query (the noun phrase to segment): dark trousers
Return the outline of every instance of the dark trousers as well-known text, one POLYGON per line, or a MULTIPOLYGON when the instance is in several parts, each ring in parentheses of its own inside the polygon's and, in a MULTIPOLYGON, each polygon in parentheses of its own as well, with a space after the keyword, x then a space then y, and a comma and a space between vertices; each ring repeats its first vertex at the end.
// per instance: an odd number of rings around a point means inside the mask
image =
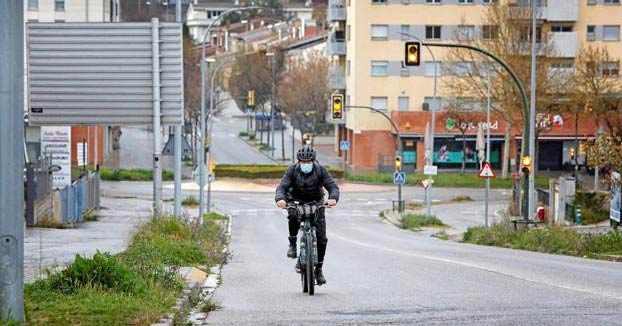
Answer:
MULTIPOLYGON (((324 258, 326 251, 327 244, 326 229, 326 224, 324 212, 324 209, 320 209, 316 220, 314 224, 316 230, 316 234, 318 254, 318 262, 323 263, 324 258)), ((300 228, 300 223, 295 216, 288 216, 289 234, 292 237, 296 237, 300 228)))

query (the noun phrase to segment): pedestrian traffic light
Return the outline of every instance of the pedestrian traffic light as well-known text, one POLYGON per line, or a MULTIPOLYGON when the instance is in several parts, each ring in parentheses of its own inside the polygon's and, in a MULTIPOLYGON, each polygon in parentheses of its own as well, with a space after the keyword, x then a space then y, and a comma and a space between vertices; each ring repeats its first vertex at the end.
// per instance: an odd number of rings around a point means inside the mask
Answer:
POLYGON ((254 90, 249 90, 248 93, 247 100, 247 104, 249 107, 253 107, 255 105, 254 96, 254 90))
POLYGON ((405 61, 404 59, 405 66, 419 66, 420 64, 420 53, 421 43, 417 42, 406 42, 405 45, 405 61))
POLYGON ((532 165, 532 161, 530 157, 528 156, 523 156, 521 160, 521 171, 526 174, 527 174, 531 173, 532 165))
POLYGON ((344 98, 343 94, 332 94, 331 96, 332 110, 332 118, 335 119, 342 119, 343 115, 343 98, 344 98))
POLYGON ((569 154, 571 162, 572 161, 576 160, 575 159, 575 150, 574 148, 570 148, 569 154))
POLYGON ((395 159, 395 169, 397 172, 401 172, 402 168, 402 161, 401 156, 396 156, 395 159))

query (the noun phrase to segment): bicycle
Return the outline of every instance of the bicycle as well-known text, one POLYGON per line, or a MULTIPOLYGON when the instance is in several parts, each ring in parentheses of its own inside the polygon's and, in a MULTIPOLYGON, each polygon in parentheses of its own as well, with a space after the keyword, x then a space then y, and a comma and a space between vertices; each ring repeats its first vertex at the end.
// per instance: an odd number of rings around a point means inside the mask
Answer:
POLYGON ((296 265, 296 271, 301 274, 301 278, 303 293, 307 293, 314 296, 315 277, 314 270, 318 263, 317 243, 314 223, 321 209, 328 207, 324 204, 318 205, 313 203, 301 204, 297 201, 292 204, 287 204, 286 209, 290 212, 295 212, 289 216, 296 216, 301 225, 301 231, 299 250, 296 265))

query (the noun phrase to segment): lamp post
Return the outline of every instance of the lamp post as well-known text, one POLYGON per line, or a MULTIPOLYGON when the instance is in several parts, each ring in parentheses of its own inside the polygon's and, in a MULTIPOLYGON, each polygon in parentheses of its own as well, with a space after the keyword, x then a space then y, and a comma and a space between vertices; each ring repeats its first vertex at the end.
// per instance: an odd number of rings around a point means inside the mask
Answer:
MULTIPOLYGON (((594 178, 595 176, 594 183, 594 192, 598 192, 599 190, 599 182, 600 184, 599 177, 599 167, 595 165, 595 169, 594 174, 595 172, 594 178)), ((602 126, 599 125, 597 132, 597 138, 596 136, 597 141, 604 133, 604 130, 602 126)), ((577 158, 578 156, 578 154, 580 153, 576 153, 577 158)))
POLYGON ((269 57, 271 70, 271 98, 270 103, 271 101, 270 110, 270 136, 268 142, 271 148, 271 155, 274 159, 274 143, 275 145, 274 136, 274 127, 275 117, 274 119, 275 111, 275 72, 274 68, 275 62, 275 52, 269 52, 265 55, 269 57))
MULTIPOLYGON (((534 218, 535 208, 535 175, 536 171, 535 166, 535 136, 536 94, 536 13, 536 0, 531 0, 532 20, 531 64, 530 96, 529 132, 528 136, 529 146, 529 155, 532 160, 532 171, 528 177, 528 211, 525 217, 532 219, 534 218)), ((523 141, 527 141, 525 138, 523 141)))
MULTIPOLYGON (((431 50, 419 37, 403 32, 399 34, 409 37, 413 38, 420 42, 424 46, 425 46, 431 57, 434 63, 433 91, 433 97, 431 111, 431 123, 430 132, 431 134, 429 143, 429 148, 426 148, 426 165, 432 166, 434 164, 433 160, 435 132, 435 115, 437 100, 437 86, 438 64, 435 58, 434 54, 431 50)), ((429 217, 431 214, 431 210, 432 182, 426 188, 425 194, 426 194, 426 213, 429 217)))
POLYGON ((206 58, 205 53, 205 43, 212 27, 223 18, 233 12, 244 11, 259 9, 271 9, 263 6, 246 6, 248 7, 235 8, 225 11, 211 22, 208 26, 203 35, 202 41, 201 58, 201 114, 201 138, 200 155, 199 174, 200 172, 199 181, 199 187, 200 191, 199 200, 199 221, 203 221, 203 211, 204 207, 203 192, 205 185, 205 170, 204 172, 205 165, 204 161, 205 153, 205 136, 206 132, 205 123, 205 77, 207 66, 205 63, 206 58))
MULTIPOLYGON (((354 105, 346 105, 343 109, 350 108, 367 109, 380 114, 389 121, 393 128, 396 132, 397 138, 397 145, 399 156, 403 158, 403 149, 402 144, 401 135, 397 126, 394 122, 388 115, 387 113, 373 107, 368 106, 354 105)), ((403 208, 402 201, 402 197, 401 184, 398 184, 398 210, 401 214, 403 208)))

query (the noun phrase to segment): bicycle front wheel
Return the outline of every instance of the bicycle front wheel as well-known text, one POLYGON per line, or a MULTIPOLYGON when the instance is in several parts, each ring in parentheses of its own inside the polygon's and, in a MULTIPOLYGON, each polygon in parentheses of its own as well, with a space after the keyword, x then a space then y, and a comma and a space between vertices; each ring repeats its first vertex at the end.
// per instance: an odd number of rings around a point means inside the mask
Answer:
POLYGON ((314 266, 312 250, 313 250, 313 236, 306 236, 306 247, 309 248, 307 252, 306 259, 306 275, 308 290, 309 295, 314 295, 314 287, 315 283, 314 274, 314 266))

